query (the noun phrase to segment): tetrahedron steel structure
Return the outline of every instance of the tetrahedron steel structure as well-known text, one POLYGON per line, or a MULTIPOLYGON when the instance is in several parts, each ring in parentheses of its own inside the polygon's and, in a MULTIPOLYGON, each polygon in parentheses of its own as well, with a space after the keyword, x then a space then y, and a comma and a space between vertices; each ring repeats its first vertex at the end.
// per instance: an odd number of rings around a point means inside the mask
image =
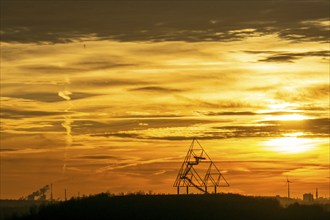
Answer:
POLYGON ((209 193, 208 188, 210 187, 214 188, 214 193, 217 193, 217 187, 228 187, 229 185, 225 178, 215 164, 208 155, 204 149, 198 141, 194 138, 178 174, 173 186, 177 188, 177 193, 180 194, 180 187, 186 188, 186 193, 189 194, 189 187, 192 187, 204 193, 209 193))

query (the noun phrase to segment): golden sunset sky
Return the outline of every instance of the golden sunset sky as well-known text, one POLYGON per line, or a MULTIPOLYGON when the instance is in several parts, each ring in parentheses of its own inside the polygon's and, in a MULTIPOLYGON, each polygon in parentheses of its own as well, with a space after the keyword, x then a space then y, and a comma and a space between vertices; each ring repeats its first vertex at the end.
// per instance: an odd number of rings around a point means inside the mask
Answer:
POLYGON ((14 1, 2 0, 1 5, 1 199, 14 198, 25 196, 47 184, 53 183, 55 198, 63 198, 65 187, 71 196, 109 191, 114 193, 152 190, 156 193, 177 193, 172 186, 193 137, 197 138, 229 182, 230 187, 219 189, 223 192, 240 193, 246 195, 287 195, 286 177, 292 181, 291 190, 292 197, 301 197, 303 193, 319 191, 319 196, 329 197, 329 28, 329 0, 304 1, 280 0, 268 1, 103 1, 14 1))

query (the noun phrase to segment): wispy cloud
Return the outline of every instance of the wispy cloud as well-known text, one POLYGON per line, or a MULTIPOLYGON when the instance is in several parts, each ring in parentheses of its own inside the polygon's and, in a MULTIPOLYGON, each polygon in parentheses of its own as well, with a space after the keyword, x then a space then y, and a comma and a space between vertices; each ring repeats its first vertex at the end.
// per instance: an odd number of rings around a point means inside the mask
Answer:
POLYGON ((317 119, 312 119, 300 121, 262 121, 258 124, 250 126, 246 125, 226 125, 213 127, 206 129, 195 130, 191 127, 187 127, 187 133, 182 133, 181 127, 174 127, 170 131, 167 126, 158 127, 156 132, 152 132, 152 127, 142 128, 139 130, 124 130, 94 134, 90 136, 114 137, 153 140, 169 140, 173 141, 178 140, 189 140, 195 137, 202 140, 209 140, 222 139, 235 138, 270 137, 280 137, 288 133, 301 132, 302 136, 315 137, 324 137, 328 134, 330 127, 329 127, 329 118, 321 118, 317 119))
POLYGON ((141 87, 130 89, 128 90, 133 91, 150 92, 162 92, 160 93, 167 92, 179 92, 183 90, 180 89, 168 88, 157 86, 149 86, 145 87, 141 87))
MULTIPOLYGON (((43 102, 58 102, 63 101, 63 98, 59 97, 59 96, 57 93, 53 92, 49 92, 29 93, 30 92, 22 93, 24 92, 20 93, 11 94, 5 95, 4 93, 3 97, 16 98, 25 99, 43 102)), ((70 94, 71 99, 77 100, 78 99, 82 99, 95 96, 97 94, 93 94, 78 92, 74 92, 76 93, 70 94)))
POLYGON ((2 108, 1 115, 1 117, 6 118, 15 118, 15 119, 31 117, 37 117, 50 116, 63 115, 63 112, 57 111, 38 111, 30 110, 32 111, 27 110, 23 110, 13 109, 2 108))
POLYGON ((329 51, 317 51, 297 52, 287 52, 267 51, 246 51, 247 53, 258 54, 271 54, 266 57, 262 59, 261 59, 257 61, 264 62, 289 62, 293 63, 295 60, 300 59, 307 57, 319 57, 324 58, 329 57, 329 51))

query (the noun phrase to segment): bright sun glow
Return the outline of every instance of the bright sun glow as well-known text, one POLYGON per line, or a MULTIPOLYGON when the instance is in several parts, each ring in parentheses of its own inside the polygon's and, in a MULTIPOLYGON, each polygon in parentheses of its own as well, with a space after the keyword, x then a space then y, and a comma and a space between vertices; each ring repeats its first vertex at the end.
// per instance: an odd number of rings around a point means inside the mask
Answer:
POLYGON ((269 140, 264 142, 263 145, 267 147, 267 150, 275 151, 281 153, 288 154, 303 153, 312 150, 316 145, 316 141, 312 139, 306 138, 300 138, 301 132, 297 132, 299 133, 293 133, 284 135, 284 137, 276 138, 269 140))
POLYGON ((290 109, 291 108, 299 106, 298 104, 294 103, 275 103, 277 104, 272 104, 268 105, 269 108, 273 110, 279 111, 279 110, 283 111, 286 110, 286 111, 290 109))
POLYGON ((287 114, 289 115, 285 115, 269 116, 265 117, 265 120, 268 121, 280 120, 283 121, 295 121, 307 119, 307 117, 303 115, 297 114, 287 114))

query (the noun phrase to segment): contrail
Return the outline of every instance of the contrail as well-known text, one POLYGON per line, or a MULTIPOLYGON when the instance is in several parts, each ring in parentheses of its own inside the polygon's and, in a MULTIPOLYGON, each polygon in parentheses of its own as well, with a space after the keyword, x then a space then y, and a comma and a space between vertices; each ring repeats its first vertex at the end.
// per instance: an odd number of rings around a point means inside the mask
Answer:
POLYGON ((67 148, 70 147, 71 147, 72 143, 71 126, 72 121, 73 122, 71 119, 71 116, 65 116, 65 119, 63 123, 61 124, 64 129, 65 127, 66 133, 66 139, 65 137, 66 142, 64 154, 64 160, 62 170, 64 172, 66 171, 66 167, 67 153, 67 148))
POLYGON ((65 90, 66 91, 60 91, 58 92, 58 96, 59 96, 66 100, 71 100, 71 99, 70 95, 73 94, 69 91, 65 90))
MULTIPOLYGON (((72 139, 71 130, 72 130, 71 125, 73 121, 71 118, 71 115, 67 115, 67 113, 64 117, 64 120, 62 124, 61 122, 61 126, 65 129, 66 133, 66 137, 65 138, 66 142, 64 154, 64 159, 63 163, 62 172, 65 173, 66 171, 67 150, 68 147, 71 147, 72 143, 72 139)), ((68 106, 65 110, 65 112, 69 112, 69 111, 73 106, 72 104, 70 95, 73 93, 68 90, 68 85, 70 84, 70 80, 66 75, 65 82, 66 87, 63 91, 59 91, 58 93, 58 97, 59 96, 65 100, 68 101, 68 106)))

